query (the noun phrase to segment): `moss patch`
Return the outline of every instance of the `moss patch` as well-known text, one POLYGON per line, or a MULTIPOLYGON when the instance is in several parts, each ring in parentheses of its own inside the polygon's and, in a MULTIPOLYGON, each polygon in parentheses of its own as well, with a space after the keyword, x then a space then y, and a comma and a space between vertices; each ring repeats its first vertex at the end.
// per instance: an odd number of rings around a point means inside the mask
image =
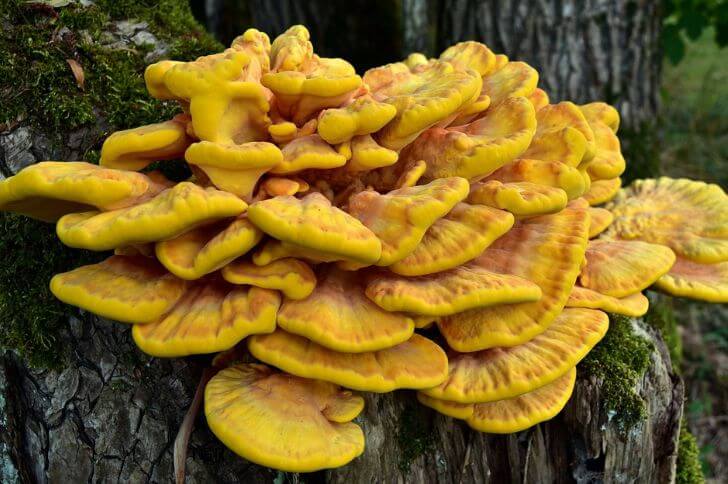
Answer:
POLYGON ((432 430, 432 423, 429 410, 415 401, 407 403, 400 416, 397 434, 397 439, 400 451, 400 459, 398 465, 399 469, 405 474, 409 472, 410 467, 413 461, 422 455, 434 448, 434 436, 432 430))
POLYGON ((676 477, 675 484, 701 484, 705 482, 704 474, 701 467, 699 455, 699 449, 695 437, 691 434, 687 428, 687 423, 682 421, 679 438, 676 477))
MULTIPOLYGON (((61 143, 72 130, 96 125, 102 117, 109 132, 168 119, 179 110, 176 104, 153 100, 146 92, 143 77, 149 47, 114 48, 102 45, 101 38, 112 29, 112 23, 119 20, 147 23, 146 30, 168 46, 168 58, 188 60, 223 48, 196 23, 185 0, 97 0, 94 5, 86 7, 74 3, 56 10, 40 2, 32 3, 21 0, 0 0, 0 99, 0 133, 19 123, 31 126, 44 134, 54 143, 61 143), (83 67, 85 79, 84 90, 78 87, 66 59, 74 59, 83 67)), ((0 253, 3 257, 0 267, 0 347, 16 349, 34 366, 50 367, 61 365, 66 349, 57 347, 58 330, 76 310, 55 300, 47 286, 52 275, 100 259, 105 255, 64 248, 57 239, 53 226, 10 214, 0 214, 0 253)), ((105 131, 94 144, 83 147, 85 160, 97 162, 105 131)))
POLYGON ((614 413, 613 420, 621 429, 627 431, 646 416, 645 402, 635 393, 634 388, 649 366, 652 343, 634 332, 630 318, 610 314, 610 327, 604 338, 588 355, 580 365, 580 369, 602 380, 601 390, 603 403, 606 411, 614 413))

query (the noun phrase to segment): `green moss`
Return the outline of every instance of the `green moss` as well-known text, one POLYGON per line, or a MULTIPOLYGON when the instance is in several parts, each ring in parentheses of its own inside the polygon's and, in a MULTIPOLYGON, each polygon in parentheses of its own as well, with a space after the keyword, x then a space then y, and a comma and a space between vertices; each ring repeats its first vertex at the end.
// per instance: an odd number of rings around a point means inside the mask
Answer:
MULTIPOLYGON (((193 20, 186 0, 98 0, 88 8, 75 3, 56 9, 20 0, 0 0, 0 105, 0 132, 18 122, 35 127, 56 143, 61 142, 66 134, 75 129, 92 126, 101 116, 112 131, 169 119, 179 108, 174 104, 154 100, 146 92, 143 77, 149 47, 113 49, 101 45, 100 37, 113 21, 125 19, 148 24, 147 30, 169 46, 169 58, 191 59, 223 48, 193 20), (85 80, 84 89, 79 88, 66 60, 74 59, 83 67, 85 80)), ((16 349, 35 366, 58 366, 68 348, 59 348, 55 342, 58 331, 76 310, 55 300, 47 286, 52 275, 101 259, 104 255, 64 248, 57 239, 53 226, 10 214, 0 214, 0 254, 4 255, 0 269, 0 347, 16 349)), ((93 145, 81 157, 97 164, 102 137, 93 145)))
POLYGON ((703 484, 705 480, 699 457, 700 453, 695 437, 688 431, 686 422, 683 420, 680 431, 679 438, 676 477, 675 484, 703 484))
POLYGON ((397 435, 397 439, 400 451, 400 459, 398 465, 399 469, 404 473, 408 472, 413 461, 430 450, 434 447, 434 436, 432 430, 432 422, 425 407, 414 402, 408 402, 400 415, 397 435))
POLYGON ((635 332, 630 319, 622 316, 611 315, 609 329, 603 340, 592 350, 579 366, 581 370, 602 380, 601 391, 603 403, 606 411, 613 415, 613 421, 623 430, 628 430, 645 417, 645 402, 634 392, 634 387, 648 367, 653 346, 650 342, 635 332))

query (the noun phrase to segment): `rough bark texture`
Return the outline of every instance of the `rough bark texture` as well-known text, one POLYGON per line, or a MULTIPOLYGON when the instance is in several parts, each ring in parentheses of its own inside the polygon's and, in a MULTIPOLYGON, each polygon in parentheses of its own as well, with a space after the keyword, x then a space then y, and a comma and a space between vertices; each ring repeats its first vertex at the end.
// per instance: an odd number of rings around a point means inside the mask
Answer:
MULTIPOLYGON (((75 346, 72 359, 63 371, 33 370, 8 351, 0 362, 0 412, 2 482, 172 482, 172 445, 206 359, 151 360, 134 348, 127 326, 90 317, 72 320, 61 341, 75 346)), ((368 439, 365 454, 346 467, 310 476, 306 479, 339 483, 358 482, 514 482, 670 482, 674 476, 677 438, 682 410, 683 383, 673 374, 665 346, 655 333, 634 322, 655 346, 649 368, 635 389, 647 405, 647 417, 627 434, 618 428, 602 405, 599 380, 579 377, 573 399, 556 419, 527 431, 507 436, 486 435, 470 430, 466 425, 419 406, 412 391, 368 396, 365 411, 358 419, 368 439), (414 440, 423 438, 427 443, 413 452, 414 440)), ((187 482, 272 482, 279 473, 243 461, 223 447, 206 428, 203 417, 199 417, 191 439, 187 467, 187 482)))

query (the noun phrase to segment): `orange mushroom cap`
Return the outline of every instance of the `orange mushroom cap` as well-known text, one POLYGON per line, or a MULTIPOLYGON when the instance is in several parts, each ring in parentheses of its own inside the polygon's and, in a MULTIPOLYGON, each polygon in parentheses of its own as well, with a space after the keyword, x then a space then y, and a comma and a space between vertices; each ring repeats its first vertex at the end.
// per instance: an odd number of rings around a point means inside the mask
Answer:
POLYGON ((638 292, 622 298, 618 298, 606 295, 590 289, 579 286, 574 286, 565 307, 578 307, 596 309, 600 309, 610 313, 623 315, 633 317, 640 317, 647 313, 649 306, 649 300, 644 294, 638 292))
POLYGON ((303 299, 309 296, 316 286, 316 276, 305 262, 291 258, 286 258, 277 260, 265 265, 258 265, 242 260, 235 261, 224 267, 222 271, 223 277, 229 282, 236 284, 244 284, 271 289, 278 289, 291 299, 303 299))

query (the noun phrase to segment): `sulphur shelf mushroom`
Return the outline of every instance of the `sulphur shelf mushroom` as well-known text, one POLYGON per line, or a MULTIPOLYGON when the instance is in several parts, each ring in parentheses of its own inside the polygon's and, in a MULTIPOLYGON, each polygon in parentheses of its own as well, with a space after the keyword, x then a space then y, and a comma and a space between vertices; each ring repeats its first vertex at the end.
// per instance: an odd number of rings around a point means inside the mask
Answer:
POLYGON ((188 62, 163 60, 146 68, 145 79, 150 96, 179 104, 181 113, 169 120, 114 133, 102 144, 100 166, 82 162, 41 161, 0 182, 0 208, 54 223, 61 242, 73 248, 115 252, 104 261, 54 276, 49 286, 61 301, 106 318, 131 324, 131 337, 142 351, 157 357, 216 354, 190 411, 189 425, 202 400, 209 428, 230 449, 252 462, 286 471, 305 472, 345 465, 364 451, 365 433, 352 421, 363 409, 364 399, 349 390, 383 393, 403 388, 417 390, 419 402, 484 433, 514 433, 556 416, 578 384, 577 365, 609 329, 609 313, 638 317, 648 312, 647 288, 707 301, 728 302, 728 197, 719 186, 686 180, 640 180, 622 189, 624 162, 618 137, 619 113, 606 103, 551 102, 534 68, 472 41, 455 44, 433 60, 421 54, 358 74, 346 60, 318 57, 305 26, 293 26, 271 42, 266 34, 250 28, 224 51, 188 62), (193 176, 174 184, 149 171, 149 165, 171 159, 185 160, 193 176))

